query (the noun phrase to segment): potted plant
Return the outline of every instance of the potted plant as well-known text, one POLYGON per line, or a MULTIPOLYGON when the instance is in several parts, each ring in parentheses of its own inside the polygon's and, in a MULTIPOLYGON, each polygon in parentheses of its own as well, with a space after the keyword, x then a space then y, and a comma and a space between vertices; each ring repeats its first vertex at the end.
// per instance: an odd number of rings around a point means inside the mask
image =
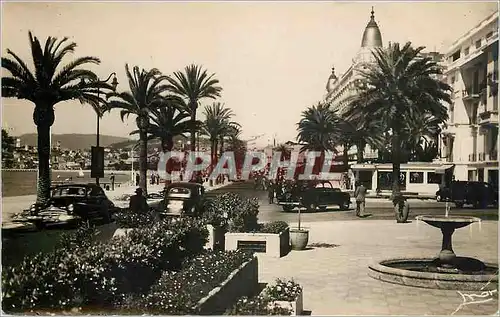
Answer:
POLYGON ((268 285, 264 291, 265 296, 269 299, 268 308, 278 307, 291 310, 291 315, 296 316, 302 314, 303 310, 303 289, 299 284, 292 280, 284 281, 286 280, 277 279, 274 285, 269 286, 268 285))
POLYGON ((308 243, 309 236, 309 232, 307 229, 301 228, 301 210, 302 202, 298 207, 298 228, 294 228, 289 230, 290 238, 290 243, 292 250, 304 250, 306 247, 308 243))

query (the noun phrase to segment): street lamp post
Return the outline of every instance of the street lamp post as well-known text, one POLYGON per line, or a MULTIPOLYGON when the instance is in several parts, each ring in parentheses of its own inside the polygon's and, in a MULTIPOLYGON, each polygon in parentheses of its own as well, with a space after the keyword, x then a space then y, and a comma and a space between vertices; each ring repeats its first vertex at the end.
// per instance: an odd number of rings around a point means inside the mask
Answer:
MULTIPOLYGON (((100 147, 100 115, 101 117, 100 109, 98 109, 97 113, 96 111, 97 116, 96 127, 96 151, 99 151, 100 147)), ((106 80, 98 80, 95 82, 100 83, 107 83, 112 77, 113 79, 111 83, 114 92, 115 91, 118 84, 118 82, 116 78, 116 73, 114 72, 110 74, 106 80)), ((97 90, 97 96, 98 108, 99 106, 100 88, 98 85, 97 90)), ((96 181, 96 185, 100 186, 99 182, 99 178, 98 175, 95 179, 96 181)), ((83 84, 84 83, 84 79, 82 78, 81 80, 83 84)))

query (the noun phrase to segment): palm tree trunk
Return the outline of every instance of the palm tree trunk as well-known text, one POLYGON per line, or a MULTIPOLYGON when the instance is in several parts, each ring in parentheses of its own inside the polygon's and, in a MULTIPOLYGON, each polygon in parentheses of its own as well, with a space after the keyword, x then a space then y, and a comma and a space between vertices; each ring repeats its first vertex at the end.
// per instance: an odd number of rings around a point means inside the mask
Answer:
POLYGON ((361 141, 359 142, 358 143, 356 147, 357 149, 357 163, 363 163, 364 159, 364 153, 365 143, 361 141))
POLYGON ((399 181, 400 173, 400 165, 401 157, 400 159, 401 151, 400 138, 399 133, 395 132, 394 131, 391 142, 392 165, 393 170, 392 177, 392 194, 393 198, 401 196, 400 189, 400 185, 399 181))
POLYGON ((37 203, 43 204, 47 202, 50 197, 51 177, 50 164, 49 166, 50 158, 50 125, 46 124, 39 124, 37 127, 37 139, 38 161, 39 161, 38 166, 37 203))
POLYGON ((350 144, 346 143, 343 146, 343 165, 347 172, 347 170, 349 167, 349 159, 348 155, 349 145, 350 144))
POLYGON ((224 139, 222 136, 220 139, 220 148, 219 155, 222 156, 224 149, 224 139))
POLYGON ((140 130, 139 134, 140 136, 139 146, 140 150, 139 159, 139 170, 140 176, 139 187, 142 188, 144 195, 147 195, 147 134, 144 130, 140 130))
POLYGON ((196 105, 193 107, 191 104, 191 121, 192 127, 191 125, 190 140, 191 144, 190 145, 190 151, 195 152, 196 150, 196 125, 195 127, 196 119, 196 105))
MULTIPOLYGON (((161 138, 161 142, 162 150, 165 153, 172 151, 174 142, 173 141, 173 136, 165 136, 161 138)), ((173 165, 174 163, 172 159, 169 159, 166 164, 166 170, 168 175, 171 175, 173 169, 173 165)), ((170 184, 172 180, 168 179, 166 181, 165 179, 165 184, 170 184)))

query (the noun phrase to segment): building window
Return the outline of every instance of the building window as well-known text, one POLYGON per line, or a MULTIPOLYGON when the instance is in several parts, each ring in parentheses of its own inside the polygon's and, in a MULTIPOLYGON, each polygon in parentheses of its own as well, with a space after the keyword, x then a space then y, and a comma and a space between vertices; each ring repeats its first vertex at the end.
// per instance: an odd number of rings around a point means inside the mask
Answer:
POLYGON ((427 177, 428 181, 426 182, 429 184, 441 184, 442 176, 442 174, 438 174, 434 172, 428 172, 427 177))
POLYGON ((491 37, 493 35, 493 31, 490 31, 486 36, 487 39, 491 37))
POLYGON ((415 184, 422 184, 424 181, 424 173, 422 172, 410 172, 410 183, 415 184))
POLYGON ((469 53, 469 47, 468 47, 464 49, 464 54, 466 57, 469 53))
POLYGON ((456 52, 452 55, 452 61, 455 61, 459 59, 460 57, 460 50, 456 52))
POLYGON ((452 84, 454 83, 456 79, 454 75, 453 77, 452 75, 450 85, 454 85, 452 84))
POLYGON ((479 49, 481 46, 482 40, 480 39, 476 41, 475 44, 476 49, 479 49))

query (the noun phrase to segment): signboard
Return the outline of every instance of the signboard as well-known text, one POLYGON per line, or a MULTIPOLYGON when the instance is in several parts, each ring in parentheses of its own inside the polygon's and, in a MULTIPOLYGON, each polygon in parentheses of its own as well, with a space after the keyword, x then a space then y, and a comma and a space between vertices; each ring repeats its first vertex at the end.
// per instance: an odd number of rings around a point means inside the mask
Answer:
POLYGON ((94 178, 103 178, 104 176, 104 148, 102 147, 98 147, 92 146, 91 149, 91 177, 94 178))

